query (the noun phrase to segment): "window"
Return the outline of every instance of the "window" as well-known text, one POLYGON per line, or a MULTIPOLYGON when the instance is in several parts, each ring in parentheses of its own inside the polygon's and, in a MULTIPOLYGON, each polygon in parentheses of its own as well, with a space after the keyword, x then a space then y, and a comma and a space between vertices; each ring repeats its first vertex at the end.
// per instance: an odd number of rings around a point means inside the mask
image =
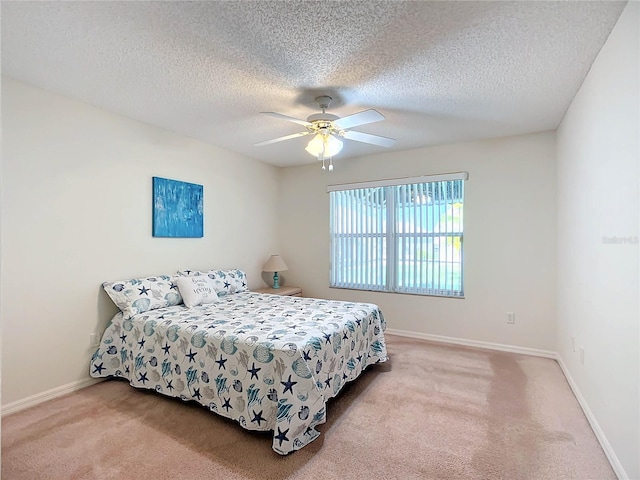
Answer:
POLYGON ((463 223, 464 181, 468 176, 466 172, 461 173, 344 185, 330 186, 330 253, 331 259, 330 286, 344 288, 453 297, 463 297, 463 223))

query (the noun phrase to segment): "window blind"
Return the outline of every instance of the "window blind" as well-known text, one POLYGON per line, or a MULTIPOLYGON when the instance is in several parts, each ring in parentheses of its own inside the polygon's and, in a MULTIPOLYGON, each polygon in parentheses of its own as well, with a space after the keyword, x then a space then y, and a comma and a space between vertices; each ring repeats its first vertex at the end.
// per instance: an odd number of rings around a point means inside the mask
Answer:
MULTIPOLYGON (((463 225, 464 181, 467 177, 466 172, 438 176, 438 181, 401 183, 397 180, 354 184, 360 188, 330 188, 330 215, 331 255, 330 283, 333 287, 459 297, 463 297, 463 225)), ((432 177, 413 177, 420 180, 432 177)))

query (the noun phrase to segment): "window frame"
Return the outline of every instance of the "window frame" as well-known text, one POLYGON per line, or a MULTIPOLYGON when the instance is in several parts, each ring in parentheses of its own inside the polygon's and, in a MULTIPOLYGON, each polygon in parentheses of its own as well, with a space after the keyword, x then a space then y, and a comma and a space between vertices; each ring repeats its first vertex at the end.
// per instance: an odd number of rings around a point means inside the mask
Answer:
MULTIPOLYGON (((329 185, 326 192, 352 191, 385 187, 385 214, 382 222, 386 222, 385 230, 360 233, 334 232, 336 209, 334 202, 334 196, 330 194, 330 255, 329 288, 335 288, 415 295, 434 296, 444 298, 464 298, 464 181, 468 180, 468 172, 455 172, 445 174, 429 175, 335 185, 329 185), (397 228, 396 194, 400 195, 393 187, 449 181, 458 180, 463 181, 461 194, 462 204, 462 217, 457 231, 435 232, 404 232, 397 228), (397 276, 401 259, 398 254, 400 250, 399 243, 401 238, 417 239, 415 238, 438 238, 438 244, 444 236, 446 245, 451 237, 453 243, 459 237, 460 245, 459 263, 460 289, 454 289, 452 283, 451 288, 403 287, 401 279, 397 276), (335 265, 337 248, 335 242, 340 238, 362 238, 381 239, 385 244, 382 266, 385 270, 382 283, 336 281, 335 265)), ((426 275, 435 275, 435 267, 427 267, 426 275)), ((441 278, 439 264, 437 277, 441 278)), ((418 263, 414 258, 414 266, 418 263)), ((437 287, 441 287, 439 280, 437 287)), ((445 260, 445 266, 449 261, 445 260)))

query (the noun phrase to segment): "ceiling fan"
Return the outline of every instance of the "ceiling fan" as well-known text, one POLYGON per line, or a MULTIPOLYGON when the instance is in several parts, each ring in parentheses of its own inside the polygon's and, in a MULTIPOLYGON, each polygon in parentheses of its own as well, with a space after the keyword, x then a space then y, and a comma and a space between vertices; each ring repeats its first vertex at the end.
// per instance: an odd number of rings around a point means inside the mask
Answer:
POLYGON ((286 120, 303 126, 307 129, 304 131, 258 143, 253 146, 263 146, 307 135, 314 135, 305 150, 323 162, 322 169, 326 169, 325 160, 329 159, 329 171, 333 171, 333 164, 332 157, 341 151, 343 145, 342 138, 389 148, 395 143, 395 139, 351 130, 351 128, 384 120, 384 116, 376 110, 368 109, 342 118, 325 112, 333 98, 323 95, 315 99, 322 112, 310 115, 306 121, 275 112, 261 112, 267 115, 286 120))

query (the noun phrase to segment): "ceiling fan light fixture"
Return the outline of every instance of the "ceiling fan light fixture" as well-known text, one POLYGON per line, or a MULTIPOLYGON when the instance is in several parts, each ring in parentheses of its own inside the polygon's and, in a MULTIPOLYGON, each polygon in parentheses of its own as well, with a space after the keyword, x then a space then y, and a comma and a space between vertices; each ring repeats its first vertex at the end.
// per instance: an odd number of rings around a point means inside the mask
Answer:
POLYGON ((331 157, 339 153, 343 147, 343 143, 341 140, 330 134, 324 133, 317 133, 304 149, 311 155, 319 159, 331 157))

